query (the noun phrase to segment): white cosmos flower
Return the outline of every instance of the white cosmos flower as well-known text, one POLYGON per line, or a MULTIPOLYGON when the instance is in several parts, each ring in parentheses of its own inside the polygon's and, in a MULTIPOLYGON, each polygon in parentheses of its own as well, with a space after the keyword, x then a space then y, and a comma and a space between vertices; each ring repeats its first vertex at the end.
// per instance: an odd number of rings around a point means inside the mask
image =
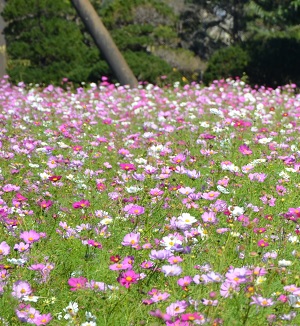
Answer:
POLYGON ((292 265, 292 262, 288 260, 279 260, 278 262, 278 266, 283 267, 287 267, 292 265))
POLYGON ((51 176, 50 175, 44 172, 39 174, 42 180, 49 180, 47 179, 51 176))
POLYGON ((143 188, 135 186, 131 186, 129 187, 125 187, 126 191, 129 193, 136 193, 142 190, 143 190, 143 188))
POLYGON ((165 247, 166 250, 170 250, 173 246, 177 244, 181 245, 182 243, 183 242, 175 237, 176 236, 168 235, 170 236, 163 237, 160 243, 161 245, 165 247))
POLYGON ((218 185, 217 188, 221 193, 225 194, 229 194, 231 192, 229 190, 224 187, 220 185, 218 185))
POLYGON ((265 144, 269 143, 274 139, 270 137, 271 138, 265 138, 267 137, 263 138, 262 138, 257 141, 261 144, 265 144))
POLYGON ((198 221, 197 220, 194 216, 193 216, 188 213, 181 213, 183 214, 178 217, 178 221, 182 222, 183 223, 191 225, 192 224, 198 221))
POLYGON ((113 221, 113 219, 111 218, 105 218, 101 220, 100 223, 102 225, 107 225, 112 223, 113 221))
POLYGON ((69 314, 74 316, 75 315, 76 315, 79 310, 78 307, 78 303, 74 302, 69 302, 68 306, 67 307, 63 309, 63 311, 68 313, 69 314))
POLYGON ((244 214, 244 210, 245 211, 243 207, 235 206, 229 206, 228 209, 230 211, 231 215, 234 215, 232 216, 237 217, 244 214))
POLYGON ((32 302, 37 302, 39 298, 38 296, 29 295, 27 296, 22 297, 22 300, 32 302))

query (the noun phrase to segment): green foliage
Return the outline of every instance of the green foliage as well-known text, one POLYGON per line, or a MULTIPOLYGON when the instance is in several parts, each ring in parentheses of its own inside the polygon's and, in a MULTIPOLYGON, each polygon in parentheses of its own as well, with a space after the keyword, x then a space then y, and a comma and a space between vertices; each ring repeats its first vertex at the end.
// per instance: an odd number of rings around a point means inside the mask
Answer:
POLYGON ((207 84, 217 79, 240 76, 246 74, 251 85, 258 84, 273 87, 293 83, 300 84, 300 68, 299 63, 300 43, 300 39, 283 37, 258 37, 258 38, 250 40, 239 46, 233 46, 217 51, 211 58, 204 76, 204 80, 207 84))
POLYGON ((300 0, 289 1, 291 0, 279 0, 275 1, 271 0, 252 0, 247 7, 248 15, 251 20, 250 29, 255 30, 259 32, 264 29, 274 31, 282 31, 287 30, 291 26, 300 25, 300 0))
POLYGON ((246 72, 252 84, 261 84, 273 87, 287 84, 293 82, 299 85, 300 83, 300 68, 299 64, 300 46, 300 39, 293 38, 274 37, 270 38, 264 39, 261 38, 247 42, 245 47, 251 58, 247 67, 246 72))
POLYGON ((63 77, 67 77, 74 82, 79 82, 87 79, 90 73, 91 65, 98 60, 99 55, 92 51, 85 45, 83 36, 74 20, 75 12, 70 6, 69 2, 61 1, 44 0, 39 2, 33 1, 10 1, 6 4, 3 16, 9 23, 5 31, 8 52, 10 63, 8 68, 8 72, 13 82, 23 81, 37 83, 59 83, 63 77), (20 60, 20 59, 28 63, 25 67, 20 60))
POLYGON ((142 52, 137 52, 127 51, 123 54, 130 67, 135 75, 140 80, 149 81, 156 84, 160 82, 160 76, 165 75, 168 77, 166 82, 169 83, 181 80, 181 75, 178 71, 173 71, 172 67, 163 60, 153 55, 142 52))
POLYGON ((207 84, 213 81, 213 80, 220 79, 228 77, 233 77, 240 76, 244 73, 247 66, 249 62, 249 56, 247 52, 240 46, 229 46, 231 47, 224 48, 214 53, 209 61, 207 68, 203 77, 203 81, 207 84))
MULTIPOLYGON (((9 60, 8 73, 14 83, 21 81, 32 83, 59 84, 62 78, 66 77, 74 83, 87 82, 96 82, 104 75, 114 80, 111 70, 95 45, 91 37, 77 17, 76 13, 70 2, 57 0, 26 1, 9 0, 6 5, 3 14, 4 19, 9 22, 5 32, 9 60)), ((121 52, 126 53, 137 77, 154 84, 159 76, 172 73, 172 68, 164 61, 148 53, 149 46, 164 44, 172 46, 177 44, 177 34, 174 29, 176 18, 170 7, 159 1, 132 0, 127 2, 121 1, 105 1, 101 4, 96 1, 91 1, 99 13, 121 52), (150 72, 148 67, 152 67, 150 72)))

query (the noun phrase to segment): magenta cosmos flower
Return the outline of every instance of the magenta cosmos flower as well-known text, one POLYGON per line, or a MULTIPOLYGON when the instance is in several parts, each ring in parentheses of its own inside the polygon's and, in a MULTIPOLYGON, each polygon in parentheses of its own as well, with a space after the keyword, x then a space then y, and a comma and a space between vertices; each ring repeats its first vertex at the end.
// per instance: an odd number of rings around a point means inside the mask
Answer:
POLYGON ((72 206, 74 207, 72 208, 79 209, 81 208, 82 209, 90 206, 90 202, 88 200, 84 200, 83 198, 83 200, 76 202, 74 202, 72 206))
POLYGON ((128 213, 128 214, 135 215, 140 215, 144 213, 145 211, 144 207, 137 205, 131 204, 124 206, 124 211, 128 213))
POLYGON ((119 165, 122 170, 129 171, 135 171, 136 169, 134 165, 135 164, 127 163, 120 163, 119 165))
POLYGON ((44 209, 51 207, 53 205, 53 201, 49 200, 42 200, 39 204, 40 207, 44 209))
POLYGON ((84 289, 86 287, 87 279, 84 277, 81 277, 77 278, 71 278, 68 280, 68 284, 69 284, 71 288, 70 290, 72 291, 76 291, 80 289, 84 289))
POLYGON ((245 144, 241 145, 239 148, 239 152, 244 155, 251 155, 253 153, 251 149, 245 144))
POLYGON ((139 278, 140 275, 136 273, 132 270, 130 270, 125 272, 124 272, 120 274, 120 275, 117 279, 118 282, 123 286, 127 288, 128 288, 133 284, 138 282, 139 278))

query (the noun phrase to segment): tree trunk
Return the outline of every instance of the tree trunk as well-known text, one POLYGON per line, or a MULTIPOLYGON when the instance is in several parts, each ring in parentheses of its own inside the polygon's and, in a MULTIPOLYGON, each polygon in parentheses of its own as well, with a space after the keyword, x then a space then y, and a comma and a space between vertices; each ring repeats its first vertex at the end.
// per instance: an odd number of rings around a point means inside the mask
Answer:
POLYGON ((5 0, 0 0, 0 80, 5 74, 6 76, 6 44, 4 35, 4 31, 5 23, 3 18, 1 15, 5 5, 5 0))
POLYGON ((89 0, 71 0, 72 3, 87 29, 93 38, 97 46, 101 52, 108 63, 119 82, 123 85, 128 85, 133 88, 138 86, 138 82, 122 55, 115 44, 109 33, 103 24, 100 18, 95 10, 89 0))

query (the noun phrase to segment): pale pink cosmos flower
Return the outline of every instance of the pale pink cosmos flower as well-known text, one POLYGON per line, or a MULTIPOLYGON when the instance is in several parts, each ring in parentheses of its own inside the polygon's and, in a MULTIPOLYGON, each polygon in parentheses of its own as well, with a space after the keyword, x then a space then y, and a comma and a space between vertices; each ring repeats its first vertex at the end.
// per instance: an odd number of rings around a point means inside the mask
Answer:
POLYGON ((132 265, 128 263, 125 264, 121 262, 117 263, 116 263, 109 266, 109 269, 115 271, 121 270, 125 270, 132 269, 132 265))
POLYGON ((252 301, 250 304, 254 304, 258 306, 266 307, 271 306, 275 303, 274 302, 272 299, 264 298, 261 296, 253 296, 251 297, 252 301))
POLYGON ((161 270, 164 274, 166 276, 177 276, 181 274, 182 272, 182 268, 180 266, 176 265, 163 265, 161 268, 161 270))
POLYGON ((31 231, 25 231, 20 234, 20 237, 25 243, 30 244, 35 242, 39 240, 41 235, 34 230, 29 230, 31 231))
POLYGON ((202 196, 202 198, 208 200, 213 200, 217 198, 220 194, 220 192, 217 192, 211 191, 207 193, 203 193, 202 196))
POLYGON ((203 221, 203 222, 208 223, 217 223, 218 221, 216 217, 216 214, 215 213, 210 211, 211 212, 204 212, 201 217, 203 221))
POLYGON ((122 244, 124 246, 129 246, 136 247, 138 244, 140 240, 140 233, 130 233, 126 235, 125 236, 123 239, 122 244))
POLYGON ((160 292, 156 292, 156 294, 155 292, 151 298, 152 302, 156 302, 155 303, 160 301, 164 301, 168 299, 166 298, 169 298, 170 294, 166 292, 162 293, 160 292))
POLYGON ((19 299, 23 297, 31 294, 32 292, 32 290, 30 284, 26 281, 19 280, 14 283, 13 286, 12 296, 19 299))
POLYGON ((176 316, 184 312, 188 306, 188 304, 187 302, 183 300, 184 301, 178 301, 174 303, 173 303, 166 308, 166 313, 171 316, 176 316))
POLYGON ((267 176, 266 174, 262 173, 250 173, 248 176, 251 181, 257 181, 262 183, 263 182, 264 182, 267 176))
POLYGON ((0 243, 0 259, 1 257, 2 256, 7 256, 10 252, 10 246, 4 241, 0 243))
POLYGON ((177 284, 182 287, 185 287, 189 285, 193 280, 191 276, 185 276, 183 278, 179 278, 177 281, 177 284))

